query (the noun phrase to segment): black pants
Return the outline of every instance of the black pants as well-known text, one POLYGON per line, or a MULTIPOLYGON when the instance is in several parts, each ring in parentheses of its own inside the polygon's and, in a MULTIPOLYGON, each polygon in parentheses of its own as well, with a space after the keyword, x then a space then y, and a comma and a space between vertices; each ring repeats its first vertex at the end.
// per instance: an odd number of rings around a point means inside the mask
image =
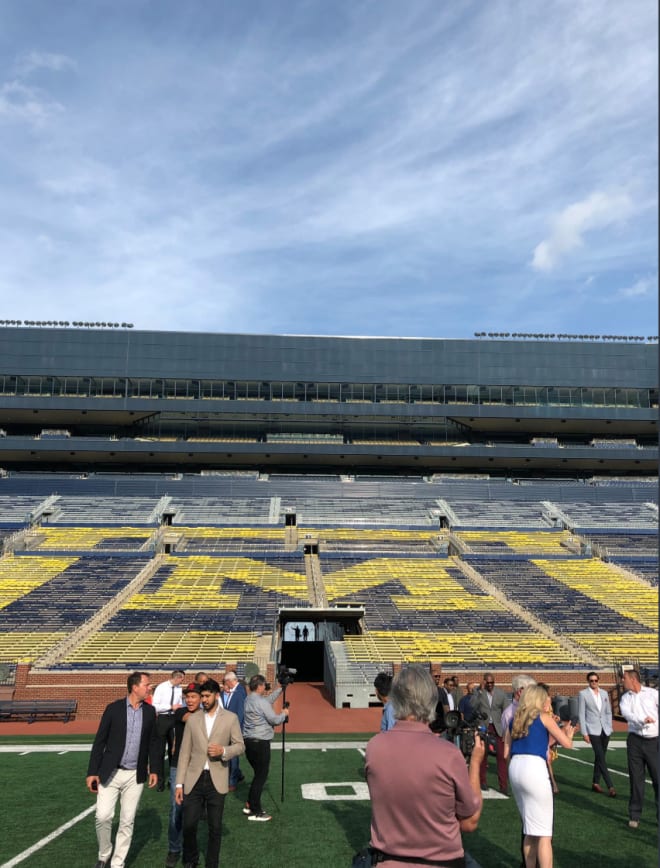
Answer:
POLYGON ((248 795, 248 802, 253 813, 261 813, 263 810, 261 802, 261 795, 268 777, 271 747, 269 740, 263 740, 246 738, 245 742, 246 756, 254 772, 254 777, 248 795))
POLYGON ((630 784, 629 815, 630 819, 639 820, 641 817, 645 785, 645 768, 647 769, 652 782, 655 796, 656 817, 658 812, 658 738, 645 738, 629 732, 627 739, 627 755, 630 784))
POLYGON ((213 784, 209 771, 203 771, 190 793, 185 795, 183 803, 183 862, 197 865, 199 860, 199 853, 197 839, 197 828, 204 806, 206 810, 208 829, 208 837, 205 864, 206 868, 218 868, 221 842, 222 823, 225 795, 218 793, 213 784))
POLYGON ((599 784, 601 776, 608 788, 613 788, 613 783, 606 762, 605 756, 608 748, 609 740, 609 736, 601 731, 600 735, 588 734, 594 755, 593 784, 599 784))
POLYGON ((158 714, 156 722, 156 737, 158 741, 158 746, 159 753, 163 761, 162 765, 164 770, 164 759, 166 747, 167 751, 168 759, 171 760, 174 736, 174 715, 158 714))

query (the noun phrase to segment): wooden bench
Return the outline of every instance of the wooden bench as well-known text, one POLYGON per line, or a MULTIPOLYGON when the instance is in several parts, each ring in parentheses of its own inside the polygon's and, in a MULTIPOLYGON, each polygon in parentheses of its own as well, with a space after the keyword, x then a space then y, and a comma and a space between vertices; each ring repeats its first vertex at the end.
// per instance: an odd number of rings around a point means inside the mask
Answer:
POLYGON ((27 719, 29 723, 33 723, 39 718, 56 718, 68 722, 75 713, 77 708, 77 700, 0 700, 0 721, 8 721, 14 718, 21 719, 27 719))

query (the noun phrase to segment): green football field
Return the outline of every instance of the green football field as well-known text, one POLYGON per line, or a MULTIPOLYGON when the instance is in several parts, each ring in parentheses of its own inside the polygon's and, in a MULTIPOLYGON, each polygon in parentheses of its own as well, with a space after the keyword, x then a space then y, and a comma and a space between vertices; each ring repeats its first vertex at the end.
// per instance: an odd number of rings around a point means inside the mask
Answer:
MULTIPOLYGON (((288 737, 285 758, 285 798, 281 800, 281 750, 275 750, 263 806, 274 816, 270 824, 249 823, 241 810, 247 791, 247 783, 228 796, 225 807, 221 864, 235 868, 342 868, 350 865, 352 854, 368 842, 370 811, 363 770, 363 750, 367 740, 361 736, 288 737)), ((0 866, 34 868, 92 868, 97 857, 93 810, 94 800, 84 785, 90 739, 62 738, 0 738, 0 783, 2 787, 3 834, 0 838, 0 866)), ((625 747, 610 749, 608 759, 619 795, 615 800, 590 792, 592 751, 588 748, 562 752, 554 767, 560 792, 555 801, 554 865, 564 868, 655 868, 658 864, 657 831, 651 786, 647 786, 644 814, 638 831, 627 828, 627 784, 625 747)), ((491 790, 485 803, 478 831, 464 837, 465 848, 482 868, 516 868, 519 863, 520 823, 515 802, 491 790)), ((169 793, 144 789, 127 866, 142 868, 163 865, 166 856, 169 793)), ((488 783, 497 785, 492 759, 488 783)), ((251 778, 246 760, 241 760, 247 780, 251 778)))

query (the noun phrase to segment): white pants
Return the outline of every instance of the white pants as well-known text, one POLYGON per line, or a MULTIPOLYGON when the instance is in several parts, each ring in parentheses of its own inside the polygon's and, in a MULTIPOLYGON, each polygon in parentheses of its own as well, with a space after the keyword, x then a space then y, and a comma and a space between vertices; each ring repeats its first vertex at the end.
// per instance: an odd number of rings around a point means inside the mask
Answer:
POLYGON ((546 760, 536 755, 524 754, 515 754, 511 759, 509 767, 509 778, 512 790, 523 824, 524 835, 547 837, 553 837, 553 814, 554 806, 552 790, 546 760))
POLYGON ((99 849, 98 860, 108 861, 112 852, 111 832, 117 799, 120 798, 120 815, 113 856, 110 864, 111 868, 123 868, 130 847, 135 817, 144 786, 136 781, 136 770, 117 769, 105 786, 99 783, 96 807, 96 829, 99 849))

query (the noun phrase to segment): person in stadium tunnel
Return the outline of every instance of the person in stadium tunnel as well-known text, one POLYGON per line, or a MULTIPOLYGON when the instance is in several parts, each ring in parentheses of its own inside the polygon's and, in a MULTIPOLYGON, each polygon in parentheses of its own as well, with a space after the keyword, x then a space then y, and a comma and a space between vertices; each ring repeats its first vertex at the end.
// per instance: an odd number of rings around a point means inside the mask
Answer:
POLYGON ((366 746, 365 770, 371 801, 371 847, 380 855, 379 864, 394 866, 403 860, 414 866, 431 864, 463 868, 466 861, 460 832, 475 831, 482 811, 482 797, 479 780, 479 770, 485 747, 479 735, 475 735, 474 747, 468 765, 460 750, 449 741, 434 734, 430 729, 437 703, 437 688, 428 670, 419 665, 412 664, 403 668, 394 678, 390 694, 396 720, 393 730, 375 735, 366 746))

